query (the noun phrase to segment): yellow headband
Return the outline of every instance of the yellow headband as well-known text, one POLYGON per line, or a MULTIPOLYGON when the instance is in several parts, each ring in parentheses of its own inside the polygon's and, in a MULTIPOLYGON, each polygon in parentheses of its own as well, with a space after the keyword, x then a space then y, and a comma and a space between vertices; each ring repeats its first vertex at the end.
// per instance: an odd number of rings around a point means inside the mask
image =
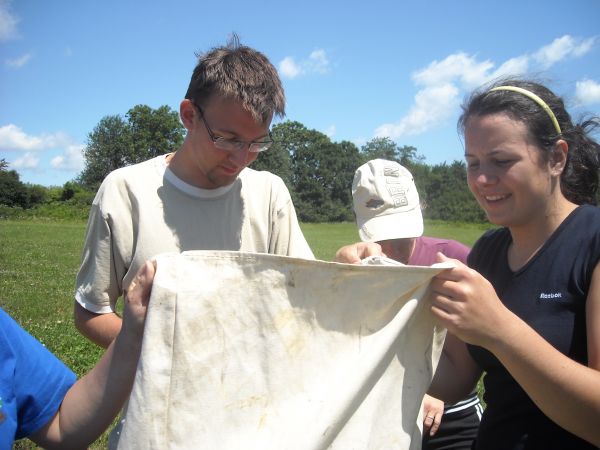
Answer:
POLYGON ((491 89, 490 91, 506 90, 520 93, 528 97, 533 100, 545 110, 548 115, 551 119, 558 134, 561 134, 561 129, 555 115, 551 109, 544 100, 534 93, 525 89, 519 87, 511 86, 505 85, 507 86, 499 86, 491 89))

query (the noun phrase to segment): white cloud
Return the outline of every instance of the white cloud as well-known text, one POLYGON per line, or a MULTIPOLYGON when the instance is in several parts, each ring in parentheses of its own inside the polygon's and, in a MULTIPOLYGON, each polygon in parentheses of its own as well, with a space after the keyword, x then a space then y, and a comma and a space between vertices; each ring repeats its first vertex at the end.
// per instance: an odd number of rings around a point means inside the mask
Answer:
POLYGON ((26 53, 20 57, 14 59, 10 59, 6 60, 6 64, 10 67, 16 68, 20 68, 24 66, 31 59, 31 55, 30 53, 26 53))
MULTIPOLYGON (((499 65, 491 60, 479 61, 477 56, 459 52, 452 54, 441 60, 434 60, 424 68, 413 73, 412 78, 414 83, 419 89, 415 95, 414 102, 407 114, 395 123, 387 123, 377 127, 374 133, 375 137, 389 137, 393 139, 408 135, 420 134, 443 123, 454 114, 457 107, 459 95, 470 91, 484 84, 500 77, 526 75, 529 71, 531 65, 537 66, 533 70, 544 69, 569 57, 581 57, 591 50, 596 38, 578 39, 566 35, 556 39, 550 44, 542 47, 532 54, 525 54, 510 58, 499 65)), ((579 101, 596 102, 598 97, 598 84, 590 80, 585 80, 577 84, 578 93, 579 101)))
POLYGON ((10 0, 0 0, 0 42, 10 40, 19 37, 17 26, 19 19, 12 14, 10 6, 11 2, 10 0))
POLYGON ((600 103, 600 84, 593 80, 585 79, 576 83, 576 90, 575 97, 578 103, 583 105, 587 105, 596 103, 600 103))
POLYGON ((86 147, 83 145, 70 145, 65 150, 63 154, 55 157, 51 160, 51 166, 56 169, 61 170, 78 172, 84 169, 83 149, 86 147))
POLYGON ((40 160, 33 153, 27 152, 21 157, 16 159, 10 164, 12 168, 17 169, 23 169, 34 170, 38 169, 39 163, 40 160))
POLYGON ((0 150, 10 150, 33 151, 60 147, 72 144, 72 140, 65 134, 61 132, 50 134, 42 134, 38 136, 29 135, 24 132, 17 126, 13 124, 10 124, 0 127, 0 150))
POLYGON ((309 72, 313 72, 323 74, 327 73, 329 70, 329 61, 327 57, 326 53, 323 49, 319 49, 314 51, 310 54, 309 59, 306 65, 309 72))
POLYGON ((324 49, 316 49, 307 58, 299 62, 290 56, 285 57, 279 64, 279 69, 283 77, 293 79, 301 75, 320 74, 328 73, 330 69, 330 62, 324 49))
POLYGON ((523 75, 527 73, 529 68, 530 57, 527 55, 522 55, 517 57, 512 58, 506 61, 502 64, 493 72, 487 76, 484 82, 487 82, 500 77, 515 76, 523 75))
POLYGON ((62 132, 40 134, 36 136, 27 134, 19 127, 13 124, 9 124, 0 127, 0 151, 15 151, 20 152, 18 157, 10 163, 10 167, 19 170, 32 170, 39 172, 51 169, 69 172, 80 172, 84 167, 83 150, 86 146, 76 143, 69 136, 62 132), (51 159, 49 167, 44 157, 44 163, 39 163, 46 151, 51 151, 55 154, 60 153, 51 159))
POLYGON ((532 56, 545 70, 556 63, 570 56, 580 57, 589 52, 593 45, 596 38, 590 38, 583 40, 574 38, 569 35, 565 35, 556 39, 552 43, 541 48, 532 56))
POLYGON ((486 81, 487 73, 495 66, 492 62, 488 60, 479 63, 474 56, 470 56, 461 52, 459 53, 450 55, 441 61, 433 61, 428 67, 413 74, 412 78, 417 85, 432 86, 441 85, 455 81, 459 81, 467 88, 477 86, 486 81))
POLYGON ((415 102, 408 114, 397 123, 393 124, 386 124, 382 125, 375 130, 375 137, 387 137, 394 139, 403 136, 420 134, 433 127, 442 123, 450 117, 455 108, 458 104, 458 99, 459 89, 450 83, 437 86, 428 87, 419 91, 415 97, 415 102))
POLYGON ((292 57, 285 57, 279 64, 279 69, 282 75, 287 78, 293 79, 300 75, 302 71, 301 67, 297 65, 292 57))

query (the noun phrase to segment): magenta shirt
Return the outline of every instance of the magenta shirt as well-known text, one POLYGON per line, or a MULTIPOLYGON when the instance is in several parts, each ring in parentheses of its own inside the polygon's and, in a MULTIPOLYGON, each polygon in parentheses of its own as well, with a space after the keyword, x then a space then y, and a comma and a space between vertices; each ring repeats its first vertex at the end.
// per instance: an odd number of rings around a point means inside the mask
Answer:
POLYGON ((415 248, 408 262, 409 265, 428 266, 436 262, 435 257, 437 252, 440 252, 446 256, 460 261, 467 265, 467 257, 470 251, 470 248, 457 241, 424 236, 416 238, 415 248))

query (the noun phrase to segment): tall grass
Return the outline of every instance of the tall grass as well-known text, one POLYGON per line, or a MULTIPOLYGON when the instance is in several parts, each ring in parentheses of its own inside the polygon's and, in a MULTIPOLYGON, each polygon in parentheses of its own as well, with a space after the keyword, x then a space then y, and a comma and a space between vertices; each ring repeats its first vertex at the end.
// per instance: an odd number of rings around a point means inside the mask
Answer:
MULTIPOLYGON (((40 222, 29 216, 26 220, 0 220, 0 304, 10 315, 80 376, 90 370, 102 354, 102 350, 80 335, 74 327, 72 318, 74 285, 85 232, 85 221, 54 221, 46 219, 40 222)), ((324 260, 332 260, 338 247, 359 240, 355 225, 351 223, 335 224, 302 224, 302 229, 317 258, 324 260)), ((425 233, 429 235, 449 237, 470 245, 479 237, 486 227, 481 225, 453 224, 442 222, 426 223, 425 233)), ((94 449, 106 448, 106 434, 89 448, 94 449)), ((15 449, 36 448, 26 439, 15 444, 15 449)))

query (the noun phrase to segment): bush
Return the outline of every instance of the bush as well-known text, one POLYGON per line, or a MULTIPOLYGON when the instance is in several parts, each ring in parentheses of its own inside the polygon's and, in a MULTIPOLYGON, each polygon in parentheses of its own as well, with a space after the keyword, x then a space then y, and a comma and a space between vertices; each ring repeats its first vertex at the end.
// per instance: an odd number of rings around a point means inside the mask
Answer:
POLYGON ((0 220, 29 220, 52 221, 86 221, 88 217, 90 207, 86 204, 82 204, 67 202, 52 202, 39 205, 32 208, 25 208, 13 206, 0 205, 0 220))
POLYGON ((61 202, 62 201, 68 202, 75 205, 91 205, 95 196, 95 191, 87 189, 79 183, 73 182, 68 182, 63 186, 60 198, 61 202))

